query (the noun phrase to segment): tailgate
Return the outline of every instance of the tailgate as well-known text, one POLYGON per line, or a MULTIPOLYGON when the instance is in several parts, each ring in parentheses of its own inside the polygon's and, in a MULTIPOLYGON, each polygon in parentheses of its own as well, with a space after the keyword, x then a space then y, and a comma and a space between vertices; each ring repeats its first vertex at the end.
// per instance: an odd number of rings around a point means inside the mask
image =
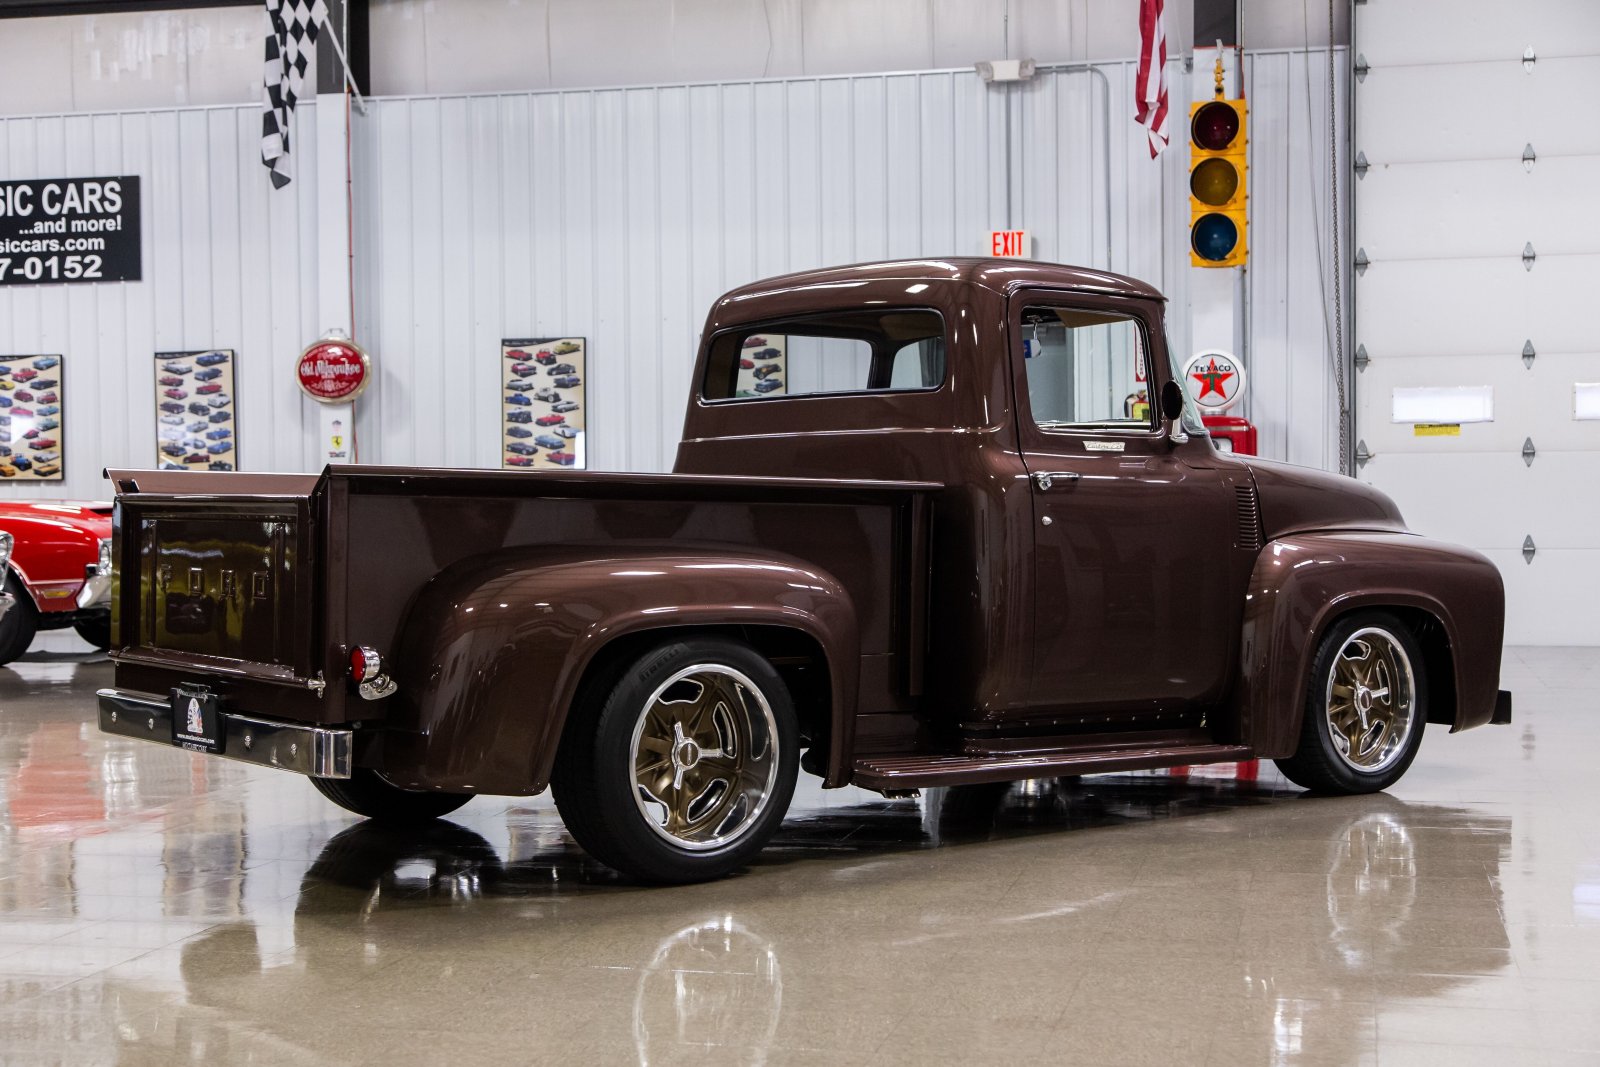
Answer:
POLYGON ((143 688, 154 689, 207 675, 223 689, 249 682, 316 690, 321 687, 320 614, 316 609, 315 504, 319 479, 313 476, 178 473, 110 472, 118 491, 115 530, 116 571, 113 598, 113 637, 120 684, 124 668, 138 672, 143 688))

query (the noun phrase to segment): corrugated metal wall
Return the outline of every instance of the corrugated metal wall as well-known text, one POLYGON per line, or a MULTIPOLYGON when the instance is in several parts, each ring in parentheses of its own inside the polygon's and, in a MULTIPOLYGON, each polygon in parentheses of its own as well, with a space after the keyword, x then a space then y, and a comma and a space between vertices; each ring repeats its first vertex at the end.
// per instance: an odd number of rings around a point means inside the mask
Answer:
MULTIPOLYGON (((1114 62, 1086 70, 1048 70, 1007 94, 962 71, 609 90, 383 100, 357 129, 357 172, 368 195, 358 199, 361 333, 384 360, 383 387, 360 415, 363 456, 398 463, 497 464, 498 338, 579 334, 590 337, 591 463, 601 469, 666 469, 672 462, 694 348, 706 309, 719 293, 757 277, 815 266, 888 257, 981 253, 987 230, 1009 225, 1031 230, 1040 259, 1104 266, 1157 282, 1173 301, 1172 342, 1187 353, 1187 160, 1183 112, 1174 115, 1175 148, 1152 164, 1142 130, 1128 120, 1134 66, 1114 62)), ((1316 214, 1327 187, 1326 52, 1252 54, 1245 70, 1253 103, 1251 308, 1253 392, 1245 411, 1260 423, 1266 453, 1313 466, 1336 467, 1337 435, 1320 258, 1330 256, 1327 213, 1316 214)))
MULTIPOLYGON (((310 469, 314 459, 316 419, 291 376, 293 357, 315 331, 315 188, 306 180, 270 195, 259 158, 261 120, 259 109, 231 107, 0 119, 0 176, 10 179, 134 174, 142 176, 143 282, 0 287, 0 354, 47 352, 64 354, 64 483, 4 484, 0 492, 11 498, 105 497, 109 489, 100 473, 105 466, 155 466, 154 352, 221 347, 237 349, 237 421, 243 469, 310 469)), ((301 174, 314 173, 314 107, 303 106, 294 147, 301 174)))
POLYGON ((653 88, 380 101, 360 130, 357 166, 371 181, 358 209, 359 256, 369 265, 358 330, 384 361, 383 389, 361 412, 360 441, 390 463, 498 464, 499 337, 587 336, 590 463, 601 469, 663 470, 672 463, 698 333, 712 299, 731 287, 760 277, 813 266, 957 251, 975 252, 981 236, 1004 216, 1004 104, 969 71, 653 88))
MULTIPOLYGON (((1113 63, 1086 70, 1048 70, 1006 95, 968 70, 625 89, 375 100, 354 128, 358 337, 376 353, 382 378, 358 406, 363 461, 494 466, 499 462, 499 338, 580 334, 590 339, 591 465, 653 471, 671 466, 697 334, 710 301, 727 288, 786 270, 887 257, 982 253, 987 230, 1009 225, 1031 230, 1038 258, 1104 266, 1157 282, 1172 299, 1172 345, 1187 352, 1187 208, 1183 110, 1174 113, 1174 148, 1153 164, 1131 111, 1133 64, 1113 63)), ((103 495, 100 466, 154 462, 151 353, 159 349, 227 347, 239 350, 239 431, 244 469, 313 468, 315 411, 298 393, 288 369, 299 348, 316 335, 312 107, 302 109, 297 150, 303 180, 272 196, 257 158, 259 113, 250 107, 3 120, 0 175, 14 177, 132 173, 146 174, 144 284, 0 290, 0 343, 7 352, 66 351, 68 359, 68 494, 103 495)), ((1266 453, 1317 466, 1333 465, 1335 436, 1313 207, 1326 183, 1325 52, 1252 54, 1245 67, 1252 100, 1251 416, 1262 424, 1266 453)), ((1180 65, 1170 67, 1174 101, 1186 98, 1180 65)))

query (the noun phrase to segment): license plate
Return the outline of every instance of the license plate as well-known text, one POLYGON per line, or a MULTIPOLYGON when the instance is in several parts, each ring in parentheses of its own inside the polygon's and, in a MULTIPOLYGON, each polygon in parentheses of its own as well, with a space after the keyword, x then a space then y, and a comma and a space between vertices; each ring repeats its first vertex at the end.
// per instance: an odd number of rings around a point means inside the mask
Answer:
POLYGON ((179 687, 171 690, 173 744, 198 751, 221 753, 225 739, 220 697, 210 692, 179 687))

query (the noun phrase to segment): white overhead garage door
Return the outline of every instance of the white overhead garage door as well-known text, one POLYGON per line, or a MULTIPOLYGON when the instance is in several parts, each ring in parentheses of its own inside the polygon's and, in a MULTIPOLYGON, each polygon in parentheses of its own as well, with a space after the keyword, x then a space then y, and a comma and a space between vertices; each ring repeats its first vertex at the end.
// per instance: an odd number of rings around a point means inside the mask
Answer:
POLYGON ((1355 9, 1355 211, 1358 476, 1395 497, 1413 530, 1476 547, 1495 560, 1506 579, 1508 642, 1600 645, 1600 419, 1576 418, 1582 383, 1600 383, 1600 2, 1592 0, 1369 0, 1355 9))

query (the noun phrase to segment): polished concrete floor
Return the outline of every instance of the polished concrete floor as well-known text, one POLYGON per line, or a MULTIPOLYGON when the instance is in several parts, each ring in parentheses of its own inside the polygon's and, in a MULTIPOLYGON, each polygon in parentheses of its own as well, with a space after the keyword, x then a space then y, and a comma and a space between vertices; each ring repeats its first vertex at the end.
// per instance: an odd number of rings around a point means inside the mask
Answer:
POLYGON ((1517 692, 1517 724, 1453 736, 1430 730, 1414 768, 1391 794, 1345 799, 1306 798, 1271 770, 1110 776, 1035 791, 939 793, 912 802, 803 785, 778 841, 752 869, 715 884, 652 890, 621 884, 573 848, 549 800, 480 799, 425 832, 384 831, 333 808, 298 777, 100 736, 91 724, 93 690, 110 682, 110 665, 58 637, 0 674, 0 1062, 23 1064, 1010 1063, 1421 1064, 1600 1063, 1600 650, 1508 649, 1503 683, 1517 692))

